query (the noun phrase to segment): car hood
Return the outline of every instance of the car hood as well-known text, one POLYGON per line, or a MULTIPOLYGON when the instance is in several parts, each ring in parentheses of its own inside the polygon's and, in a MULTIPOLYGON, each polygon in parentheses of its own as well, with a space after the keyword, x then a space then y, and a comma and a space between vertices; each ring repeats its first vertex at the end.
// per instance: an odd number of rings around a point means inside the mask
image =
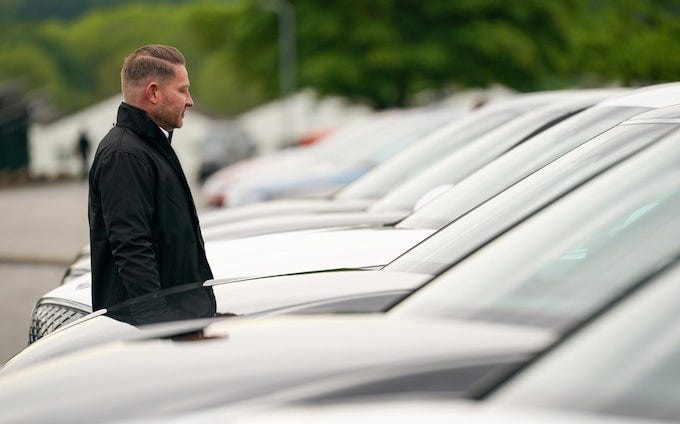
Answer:
POLYGON ((266 202, 240 206, 231 208, 225 208, 202 213, 199 218, 202 229, 207 230, 212 226, 231 223, 239 221, 269 216, 278 216, 285 214, 340 212, 358 211, 366 209, 373 203, 374 199, 325 199, 298 199, 274 200, 266 202))
POLYGON ((281 233, 230 240, 217 240, 206 244, 206 252, 215 278, 239 279, 251 277, 344 268, 357 268, 381 266, 389 262, 433 233, 433 229, 406 229, 383 228, 379 229, 356 229, 325 231, 301 231, 281 233))
MULTIPOLYGON (((420 230, 384 228, 380 229, 362 229, 288 232, 240 239, 207 242, 205 246, 214 276, 225 281, 233 281, 279 275, 340 269, 373 267, 384 265, 433 233, 435 230, 420 230)), ((87 273, 72 279, 50 291, 41 298, 40 302, 67 304, 82 310, 91 310, 91 274, 87 273)))
MULTIPOLYGON (((429 274, 420 274, 400 272, 368 271, 349 271, 318 272, 251 279, 213 285, 218 313, 232 313, 240 315, 259 314, 266 312, 276 312, 293 307, 297 309, 322 302, 332 302, 344 299, 391 292, 405 293, 415 290, 431 278, 429 274)), ((326 312, 343 312, 343 310, 330 307, 326 312)), ((381 310, 366 310, 362 312, 381 312, 381 310)))
POLYGON ((115 419, 161 411, 167 413, 249 400, 322 379, 379 367, 399 367, 442 361, 465 364, 470 359, 533 354, 553 342, 555 337, 551 332, 531 328, 459 321, 405 320, 379 316, 356 317, 296 317, 261 320, 223 320, 207 326, 200 337, 185 340, 161 339, 106 344, 43 362, 32 367, 7 374, 0 380, 0 402, 3 406, 3 417, 19 422, 52 420, 73 422, 86 415, 91 420, 115 419), (53 396, 56 387, 78 387, 78 396, 53 396))
MULTIPOLYGON (((316 305, 316 312, 344 312, 343 304, 336 307, 333 302, 340 302, 380 294, 399 298, 418 288, 431 277, 425 274, 377 271, 335 271, 288 275, 229 282, 212 281, 212 287, 216 302, 218 314, 234 314, 241 315, 264 314, 270 315, 289 312, 316 305)), ((207 320, 193 320, 142 327, 137 327, 107 316, 105 310, 100 310, 54 332, 31 344, 12 358, 3 368, 2 372, 14 371, 54 357, 115 340, 134 340, 165 336, 183 332, 196 331, 206 325, 207 320)), ((73 300, 73 296, 62 287, 52 292, 51 299, 73 300)), ((87 293, 87 298, 81 299, 89 304, 89 284, 86 288, 80 287, 79 291, 87 293)), ((360 312, 381 312, 383 309, 364 309, 360 312)), ((196 290, 201 285, 195 285, 186 290, 196 290)))
POLYGON ((500 407, 493 403, 481 403, 458 399, 453 400, 439 397, 416 396, 411 396, 362 398, 357 400, 286 406, 278 406, 270 405, 236 409, 231 406, 211 408, 170 416, 144 417, 143 421, 133 420, 125 420, 119 423, 170 424, 190 423, 195 424, 226 422, 237 424, 286 424, 370 422, 375 423, 424 422, 429 423, 504 424, 637 424, 662 424, 668 422, 628 416, 616 416, 552 409, 508 406, 504 405, 500 407))
POLYGON ((314 229, 338 227, 376 226, 393 225, 407 216, 412 211, 368 212, 360 212, 346 212, 315 214, 288 214, 280 216, 268 216, 231 223, 210 226, 202 231, 204 239, 208 241, 241 238, 274 233, 314 229))

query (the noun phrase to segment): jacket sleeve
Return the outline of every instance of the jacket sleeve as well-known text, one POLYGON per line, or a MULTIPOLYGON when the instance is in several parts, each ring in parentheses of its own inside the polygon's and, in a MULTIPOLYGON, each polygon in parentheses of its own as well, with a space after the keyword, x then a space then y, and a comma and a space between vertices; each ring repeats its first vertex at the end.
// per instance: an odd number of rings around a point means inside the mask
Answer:
POLYGON ((102 159, 99 174, 98 188, 107 236, 112 249, 116 272, 124 283, 129 295, 132 297, 159 290, 161 286, 156 255, 153 243, 152 224, 154 217, 155 178, 151 167, 139 158, 127 152, 115 152, 102 159))

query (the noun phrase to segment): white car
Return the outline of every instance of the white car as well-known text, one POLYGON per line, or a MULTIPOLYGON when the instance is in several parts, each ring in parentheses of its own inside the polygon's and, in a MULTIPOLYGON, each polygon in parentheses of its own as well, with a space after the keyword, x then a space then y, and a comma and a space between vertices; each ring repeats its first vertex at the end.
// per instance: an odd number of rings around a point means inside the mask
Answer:
MULTIPOLYGON (((234 280, 261 276, 344 268, 379 267, 389 262, 452 220, 455 231, 446 230, 436 234, 433 241, 419 245, 408 254, 412 257, 387 266, 389 270, 432 273, 468 254, 474 246, 479 246, 518 220, 637 150, 641 149, 665 135, 680 124, 673 121, 678 114, 677 107, 650 112, 628 122, 596 138, 532 175, 505 193, 487 202, 492 205, 468 214, 472 206, 465 199, 477 199, 480 185, 476 174, 463 181, 449 193, 417 211, 393 229, 358 229, 339 231, 304 231, 213 242, 206 245, 215 275, 234 280)), ((90 311, 90 287, 87 275, 47 294, 39 300, 34 311, 29 338, 31 342, 66 323, 76 320, 90 311)), ((506 187, 494 181, 491 187, 501 191, 506 187)))
MULTIPOLYGON (((292 215, 243 220, 235 223, 203 225, 205 241, 230 238, 238 238, 277 232, 341 226, 366 226, 393 225, 442 191, 442 186, 453 185, 510 150, 533 139, 547 129, 617 93, 622 90, 584 90, 573 92, 566 92, 548 104, 537 106, 532 110, 522 114, 487 132, 472 138, 460 137, 461 133, 450 133, 448 126, 413 147, 429 147, 420 151, 428 154, 415 155, 411 151, 409 156, 399 156, 385 164, 392 172, 393 181, 405 179, 366 210, 354 212, 292 215), (437 138, 440 143, 430 143, 437 138)), ((380 184, 369 174, 367 179, 380 184)))
MULTIPOLYGON (((347 191, 341 191, 335 200, 309 199, 281 200, 272 202, 266 202, 204 214, 200 218, 204 238, 208 241, 215 238, 237 238, 270 233, 315 228, 328 228, 336 226, 377 226, 396 223, 405 217, 415 206, 416 199, 410 200, 404 199, 399 190, 392 190, 390 198, 399 202, 398 210, 391 206, 391 200, 375 210, 366 211, 373 199, 364 198, 367 189, 372 197, 378 193, 389 193, 389 186, 397 186, 408 177, 415 175, 447 153, 451 155, 486 132, 491 131, 491 137, 480 140, 480 148, 485 149, 487 145, 519 143, 525 135, 543 126, 548 122, 621 90, 587 90, 582 92, 553 92, 529 94, 485 108, 442 128, 427 136, 410 148, 380 166, 347 191), (567 99, 574 101, 534 113, 527 112, 567 99), (502 125, 523 114, 527 114, 523 121, 514 126, 502 125), (414 203, 409 208, 403 208, 404 201, 414 203), (310 212, 326 212, 311 216, 310 212), (499 126, 503 127, 495 131, 490 130, 499 126)), ((62 279, 63 284, 90 271, 89 249, 84 249, 69 267, 62 279)), ((430 178, 423 182, 422 194, 438 183, 430 178)), ((412 189, 405 193, 409 199, 413 197, 412 189)), ((475 169, 465 164, 469 172, 475 169)), ((468 160, 462 157, 458 162, 468 160)))
MULTIPOLYGON (((304 403, 284 406, 260 405, 247 408, 228 406, 155 417, 144 417, 144 424, 178 424, 182 423, 203 424, 219 422, 258 424, 288 424, 368 422, 373 423, 410 423, 415 421, 437 424, 463 423, 470 424, 575 424, 664 424, 668 421, 589 412, 578 412, 564 408, 556 409, 524 407, 504 404, 471 402, 448 399, 442 396, 426 396, 416 393, 410 396, 376 396, 368 398, 345 399, 317 404, 304 403)), ((122 423, 130 424, 140 422, 133 419, 122 423)))
MULTIPOLYGON (((680 151, 677 134, 647 148, 534 215, 381 316, 327 317, 283 317, 259 320, 222 319, 206 326, 204 321, 189 332, 188 322, 177 322, 174 334, 130 342, 120 341, 91 347, 22 369, 8 364, 0 376, 0 402, 3 406, 3 417, 16 422, 73 421, 86 416, 93 421, 159 418, 217 408, 262 403, 316 402, 370 396, 413 394, 474 398, 497 387, 539 358, 555 346, 641 288, 657 283, 678 266, 680 219, 680 151), (53 387, 78 387, 78 396, 54 396, 53 387)), ((675 325, 677 305, 677 278, 671 278, 671 288, 641 301, 650 307, 613 325, 624 333, 624 340, 604 339, 627 350, 607 349, 613 372, 614 389, 623 387, 640 396, 620 398, 644 401, 655 390, 647 390, 648 376, 672 383, 665 386, 670 401, 675 400, 676 375, 666 358, 674 358, 668 344, 657 344, 651 355, 633 355, 635 367, 625 374, 617 374, 628 361, 616 355, 641 346, 635 342, 647 332, 637 330, 633 338, 624 331, 638 321, 675 325), (646 372, 645 364, 660 364, 659 372, 646 372)), ((602 393, 602 408, 607 412, 609 394, 591 386, 575 384, 573 394, 584 398, 583 407, 602 393)), ((603 348, 599 339, 591 336, 596 350, 603 348)), ((653 401, 644 413, 654 414, 653 401)), ((678 401, 661 404, 672 409, 678 401)), ((581 366, 575 355, 571 363, 581 366)), ((558 387, 564 378, 554 379, 558 387)))
POLYGON ((370 169, 402 150, 430 131, 455 119, 456 115, 448 111, 413 110, 396 112, 386 112, 367 118, 363 122, 332 134, 319 143, 311 146, 300 147, 235 164, 213 174, 205 183, 202 190, 203 196, 211 203, 216 205, 233 206, 295 195, 315 195, 331 193, 362 175, 370 169))
MULTIPOLYGON (((256 219, 244 219, 238 222, 220 224, 219 216, 209 215, 208 219, 202 218, 203 237, 207 241, 240 238, 271 233, 320 228, 395 225, 421 204, 442 192, 443 185, 456 183, 506 151, 529 140, 533 141, 544 129, 601 100, 622 90, 585 90, 575 92, 539 94, 530 95, 513 102, 505 102, 504 106, 479 114, 463 128, 457 123, 455 127, 447 126, 416 145, 417 150, 409 149, 406 156, 400 155, 380 168, 377 173, 367 177, 374 183, 362 186, 366 188, 383 183, 388 176, 394 184, 410 175, 419 174, 390 192, 365 211, 309 214, 294 214, 291 209, 279 216, 267 216, 256 219), (492 122, 507 119, 526 110, 531 105, 536 105, 534 110, 526 113, 480 136, 472 137, 492 122), (422 172, 429 161, 433 163, 429 172, 422 172), (446 150, 449 155, 437 161, 438 157, 446 150), (547 99, 552 99, 551 103, 539 107, 547 99), (407 165, 406 158, 417 165, 407 165), (486 125, 478 125, 479 120, 486 125)), ((564 128, 560 134, 573 132, 576 126, 586 125, 588 129, 579 131, 580 140, 584 141, 606 126, 620 122, 626 114, 620 113, 598 125, 593 125, 589 118, 575 122, 571 127, 564 128)), ((89 272, 89 260, 85 256, 72 264, 62 280, 62 284, 73 278, 89 272)), ((324 202, 329 207, 335 204, 349 209, 362 203, 347 201, 324 202)), ((519 167, 530 168, 530 158, 524 157, 519 167)), ((505 178, 506 172, 501 172, 495 178, 505 178)), ((286 204, 301 206, 302 202, 286 204)), ((562 150, 553 150, 556 156, 562 150)))
MULTIPOLYGON (((647 113, 601 135, 528 177, 479 207, 471 213, 463 214, 451 224, 393 261, 380 271, 362 274, 344 272, 285 276, 237 281, 233 279, 210 281, 215 293, 219 313, 232 313, 243 315, 297 311, 380 311, 423 283, 421 278, 404 278, 402 272, 430 275, 436 275, 467 256, 520 221, 627 157, 661 140, 680 125, 677 118, 680 114, 680 106, 647 113)), ((90 286, 88 278, 82 277, 79 281, 59 287, 43 297, 36 307, 31 328, 31 341, 64 325, 55 312, 56 307, 68 312, 80 311, 70 322, 89 313, 90 286)), ((447 209, 441 209, 439 218, 426 210, 435 205, 428 206, 408 219, 429 222, 443 220, 447 209)), ((471 191, 476 185, 463 185, 471 191)))
MULTIPOLYGON (((476 138, 523 114, 566 97, 568 93, 560 91, 525 94, 494 102, 429 132, 422 134, 421 138, 388 160, 383 162, 355 181, 327 198, 282 199, 233 207, 207 212, 200 217, 203 226, 232 223, 240 220, 291 213, 326 212, 342 212, 362 210, 400 184, 445 155, 476 138)), ((281 152, 284 156, 278 166, 275 158, 269 157, 258 158, 255 160, 266 162, 266 168, 288 168, 286 156, 296 156, 304 152, 305 156, 312 157, 306 149, 299 152, 281 152)), ((218 175, 204 186, 204 192, 210 192, 209 196, 221 196, 218 189, 224 177, 218 175)), ((295 162, 292 167, 304 167, 303 162, 295 162)), ((368 137, 364 134, 357 139, 362 143, 368 137)))

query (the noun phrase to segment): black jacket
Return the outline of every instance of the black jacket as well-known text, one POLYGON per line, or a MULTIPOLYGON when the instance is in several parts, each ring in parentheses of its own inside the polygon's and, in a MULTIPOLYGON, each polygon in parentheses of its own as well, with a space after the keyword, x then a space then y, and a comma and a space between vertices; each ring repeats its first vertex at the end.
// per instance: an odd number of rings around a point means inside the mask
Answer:
POLYGON ((117 123, 102 140, 97 150, 90 173, 89 207, 90 241, 92 273, 92 310, 105 308, 121 301, 169 287, 213 278, 206 256, 194 202, 185 176, 175 153, 166 137, 145 111, 122 102, 118 111, 117 123))

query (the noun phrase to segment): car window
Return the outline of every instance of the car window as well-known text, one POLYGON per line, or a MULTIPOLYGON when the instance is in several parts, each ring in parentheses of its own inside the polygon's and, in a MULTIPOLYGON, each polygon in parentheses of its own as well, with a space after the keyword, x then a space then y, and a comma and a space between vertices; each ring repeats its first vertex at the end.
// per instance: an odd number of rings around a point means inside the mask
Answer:
POLYGON ((463 146, 459 150, 444 156, 442 160, 433 160, 433 164, 421 173, 396 188, 374 204, 369 210, 373 211, 412 210, 419 198, 429 190, 439 185, 457 183, 478 169, 519 144, 529 138, 535 133, 555 124, 577 112, 573 109, 552 107, 548 106, 531 112, 514 119, 470 142, 463 146))
POLYGON ((645 108, 623 107, 595 107, 576 115, 559 124, 540 133, 498 158, 488 165, 458 183, 452 190, 436 199, 426 206, 416 211, 399 225, 408 228, 425 228, 430 225, 440 226, 461 216, 513 184, 589 140, 631 117, 649 110, 645 108))
POLYGON ((354 140, 365 138, 370 134, 380 134, 390 127, 390 116, 379 115, 379 116, 364 117, 350 124, 344 126, 330 134, 321 141, 305 148, 305 150, 324 157, 330 157, 341 152, 354 142, 354 140))
MULTIPOLYGON (((614 128, 572 151, 526 178, 455 221, 393 261, 385 269, 390 271, 431 273, 436 275, 460 260, 497 235, 522 219, 580 184, 599 172, 638 150, 671 132, 678 125, 668 124, 652 125, 625 125, 614 128)), ((442 212, 441 217, 431 217, 439 222, 445 219, 453 220, 442 212)))
POLYGON ((442 154, 446 154, 459 148, 467 142, 517 116, 520 111, 492 111, 495 113, 482 113, 469 117, 463 118, 442 128, 421 141, 390 161, 383 164, 336 194, 335 198, 377 198, 382 196, 399 183, 404 181, 431 165, 435 159, 440 158, 442 154))
POLYGON ((394 314, 445 317, 519 324, 561 330, 570 328, 609 300, 626 290, 642 276, 654 270, 664 258, 680 250, 680 185, 680 150, 675 147, 678 137, 673 137, 640 153, 635 159, 625 163, 544 211, 433 281, 393 310, 394 314))
POLYGON ((453 115, 439 112, 426 113, 420 112, 412 115, 406 114, 400 117, 394 116, 387 121, 383 122, 381 126, 374 131, 364 133, 352 139, 341 148, 319 150, 320 155, 333 162, 344 164, 354 164, 367 162, 372 163, 378 163, 393 155, 429 132, 451 120, 453 115))
POLYGON ((514 379, 491 398, 499 404, 508 403, 676 421, 680 419, 680 324, 678 314, 680 307, 680 263, 675 262, 674 267, 663 272, 655 281, 586 328, 514 379))

